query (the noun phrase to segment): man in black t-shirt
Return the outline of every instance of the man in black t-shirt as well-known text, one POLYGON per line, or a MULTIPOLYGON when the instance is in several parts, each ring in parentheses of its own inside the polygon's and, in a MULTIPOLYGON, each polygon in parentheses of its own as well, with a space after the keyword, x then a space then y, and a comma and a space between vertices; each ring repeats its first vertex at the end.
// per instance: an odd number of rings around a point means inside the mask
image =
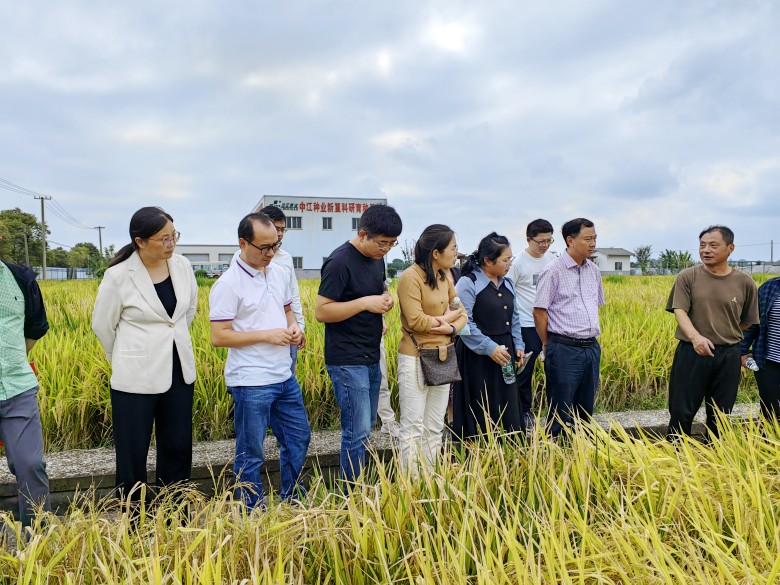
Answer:
POLYGON ((360 217, 357 235, 333 251, 323 264, 321 282, 316 303, 315 316, 318 321, 325 323, 325 361, 341 412, 342 436, 340 458, 340 474, 343 479, 351 481, 360 475, 364 463, 366 444, 376 418, 381 375, 380 366, 380 343, 384 325, 382 316, 393 308, 394 302, 385 285, 384 256, 395 246, 402 229, 401 219, 393 208, 385 205, 375 205, 368 208, 360 217))

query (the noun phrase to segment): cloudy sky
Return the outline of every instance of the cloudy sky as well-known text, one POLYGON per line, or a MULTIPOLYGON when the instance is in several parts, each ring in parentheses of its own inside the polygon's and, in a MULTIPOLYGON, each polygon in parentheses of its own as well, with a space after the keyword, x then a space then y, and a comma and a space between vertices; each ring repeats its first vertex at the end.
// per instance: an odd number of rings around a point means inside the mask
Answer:
MULTIPOLYGON (((579 215, 595 220, 601 246, 695 249, 701 227, 724 222, 737 232, 737 258, 769 258, 769 240, 776 241, 775 260, 780 256, 780 3, 772 0, 534 1, 479 2, 365 1, 51 1, 4 2, 0 8, 0 178, 51 196, 81 224, 106 226, 103 243, 126 244, 129 216, 142 205, 161 205, 173 215, 186 243, 233 243, 237 220, 265 194, 316 196, 386 196, 405 221, 401 240, 415 238, 428 223, 445 222, 457 231, 461 250, 472 250, 481 236, 495 229, 523 248, 525 224, 540 216, 557 226, 579 215)), ((98 240, 95 230, 80 230, 51 215, 51 240, 65 244, 98 240)), ((15 207, 38 214, 40 205, 31 196, 0 189, 0 209, 15 207)))

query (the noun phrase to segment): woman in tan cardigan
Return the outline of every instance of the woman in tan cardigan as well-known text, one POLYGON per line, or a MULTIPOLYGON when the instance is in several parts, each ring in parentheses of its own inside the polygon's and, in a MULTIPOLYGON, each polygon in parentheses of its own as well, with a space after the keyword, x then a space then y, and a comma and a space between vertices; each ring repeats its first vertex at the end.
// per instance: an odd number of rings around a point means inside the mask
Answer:
POLYGON ((456 295, 454 287, 445 276, 445 271, 453 267, 457 259, 457 244, 454 232, 446 225, 434 224, 424 230, 415 244, 415 263, 403 272, 399 280, 398 293, 401 315, 402 333, 398 353, 398 377, 400 408, 400 448, 402 465, 416 475, 418 459, 430 468, 434 466, 441 444, 444 419, 449 397, 449 384, 430 386, 425 384, 415 343, 421 348, 433 348, 451 343, 452 337, 467 323, 467 315, 462 308, 450 309, 450 304, 456 295))

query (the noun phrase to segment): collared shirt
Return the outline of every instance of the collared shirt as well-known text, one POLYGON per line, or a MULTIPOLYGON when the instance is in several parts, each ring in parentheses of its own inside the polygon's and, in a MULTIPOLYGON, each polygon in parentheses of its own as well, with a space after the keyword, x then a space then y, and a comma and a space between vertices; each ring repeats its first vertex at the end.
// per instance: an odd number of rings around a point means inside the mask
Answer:
POLYGON ((600 335, 598 307, 605 303, 600 269, 591 261, 587 260, 580 266, 566 251, 541 272, 537 285, 535 307, 548 310, 548 332, 580 339, 596 337, 600 335))
POLYGON ((498 286, 478 267, 473 270, 474 282, 467 276, 461 277, 455 287, 457 293, 468 313, 469 335, 461 335, 461 339, 468 348, 479 355, 491 355, 497 346, 496 342, 482 332, 473 317, 477 296, 489 286, 499 290, 503 287, 512 297, 511 301, 513 309, 511 322, 507 322, 511 329, 512 335, 516 350, 524 349, 519 318, 519 310, 514 298, 516 288, 510 279, 503 277, 498 277, 498 286))
POLYGON ((24 333, 25 311, 25 299, 11 271, 0 261, 0 400, 6 400, 36 387, 38 383, 27 358, 26 345, 24 333))
MULTIPOLYGON (((216 322, 232 321, 232 328, 237 331, 257 331, 288 327, 285 307, 291 304, 291 293, 285 268, 270 263, 264 270, 257 270, 246 264, 239 258, 214 284, 210 293, 210 320, 216 322)), ((284 382, 290 378, 291 359, 289 346, 281 346, 269 343, 258 343, 246 347, 229 348, 225 369, 226 386, 262 386, 284 382)))
MULTIPOLYGON (((286 251, 281 248, 275 252, 270 263, 282 266, 288 271, 289 280, 292 297, 291 309, 301 330, 305 332, 305 321, 302 306, 300 299, 300 293, 296 275, 292 256, 286 251)), ((233 266, 241 253, 241 248, 234 253, 229 266, 233 266)))
POLYGON ((757 293, 760 324, 753 325, 744 332, 744 337, 741 343, 741 354, 752 353, 759 367, 763 367, 768 354, 769 334, 770 326, 770 314, 777 310, 777 304, 780 299, 780 276, 764 282, 759 288, 757 293))

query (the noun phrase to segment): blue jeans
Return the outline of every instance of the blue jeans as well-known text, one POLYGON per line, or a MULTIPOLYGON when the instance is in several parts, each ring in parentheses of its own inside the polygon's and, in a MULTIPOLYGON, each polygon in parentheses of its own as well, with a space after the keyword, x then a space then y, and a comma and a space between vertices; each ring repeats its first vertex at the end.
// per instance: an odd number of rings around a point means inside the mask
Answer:
POLYGON ((376 421, 381 375, 379 363, 368 365, 348 365, 344 366, 326 365, 327 370, 333 384, 336 397, 340 410, 342 433, 340 456, 340 476, 347 481, 352 481, 360 475, 365 461, 366 446, 372 429, 376 421))
POLYGON ((552 338, 548 338, 544 365, 545 370, 549 412, 547 424, 553 437, 557 436, 565 429, 571 428, 574 418, 589 419, 593 412, 595 396, 599 381, 599 372, 601 351, 598 342, 589 347, 574 347, 557 342, 552 338))
POLYGON ((242 499, 250 509, 265 501, 261 473, 261 468, 264 462, 264 440, 269 424, 280 446, 281 498, 287 500, 294 496, 307 451, 311 435, 310 427, 302 398, 301 390, 295 377, 291 377, 285 382, 263 386, 249 386, 227 387, 234 401, 234 421, 236 436, 236 453, 234 468, 236 480, 248 485, 240 490, 242 499))

